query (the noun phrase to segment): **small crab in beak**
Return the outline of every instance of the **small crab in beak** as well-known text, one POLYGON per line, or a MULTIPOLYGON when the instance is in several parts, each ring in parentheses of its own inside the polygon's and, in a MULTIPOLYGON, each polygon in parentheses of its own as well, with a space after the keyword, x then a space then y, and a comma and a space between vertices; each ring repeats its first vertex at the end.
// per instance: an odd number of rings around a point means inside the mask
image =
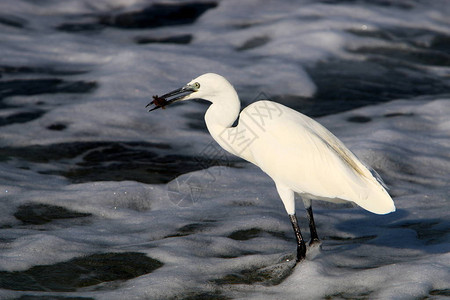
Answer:
POLYGON ((157 95, 153 96, 153 100, 145 106, 148 107, 154 104, 154 107, 149 110, 150 112, 159 108, 163 108, 163 110, 166 106, 171 104, 175 102, 185 100, 188 96, 197 91, 200 87, 198 83, 193 83, 195 84, 188 84, 180 88, 168 93, 161 96, 157 95))

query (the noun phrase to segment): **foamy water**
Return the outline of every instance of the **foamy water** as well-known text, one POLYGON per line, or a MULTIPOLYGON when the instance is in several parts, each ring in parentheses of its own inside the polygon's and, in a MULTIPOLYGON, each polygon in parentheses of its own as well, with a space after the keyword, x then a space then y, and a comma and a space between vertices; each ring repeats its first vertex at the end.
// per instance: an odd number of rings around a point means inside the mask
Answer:
MULTIPOLYGON (((317 299, 378 298, 382 299, 443 298, 450 295, 450 230, 449 209, 450 148, 449 93, 450 5, 445 1, 378 1, 372 2, 222 1, 173 6, 169 9, 147 1, 47 1, 39 4, 28 1, 7 0, 0 3, 0 218, 0 294, 2 298, 39 297, 79 297, 99 299, 317 299), (206 71, 223 75, 236 87, 244 106, 259 99, 270 98, 313 116, 340 138, 363 160, 378 171, 389 187, 398 211, 381 217, 350 205, 313 204, 321 248, 308 248, 307 259, 294 267, 295 239, 287 216, 271 179, 256 167, 223 152, 208 134, 203 119, 205 103, 184 103, 148 114, 145 108, 152 96, 177 88, 206 71), (170 16, 181 10, 185 19, 170 16)), ((300 203, 297 211, 304 234, 308 238, 307 222, 300 203)))

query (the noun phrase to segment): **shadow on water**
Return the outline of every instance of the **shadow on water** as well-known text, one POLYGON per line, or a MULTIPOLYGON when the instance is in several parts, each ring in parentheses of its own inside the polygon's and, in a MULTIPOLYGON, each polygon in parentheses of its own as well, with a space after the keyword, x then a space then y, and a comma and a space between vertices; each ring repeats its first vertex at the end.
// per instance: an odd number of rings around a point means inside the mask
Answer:
MULTIPOLYGON (((124 29, 139 29, 192 24, 204 13, 208 10, 216 7, 218 3, 212 2, 190 2, 188 3, 156 3, 142 9, 128 12, 104 14, 97 16, 95 20, 82 21, 78 22, 73 22, 62 24, 57 27, 58 30, 68 32, 83 32, 87 31, 100 30, 106 27, 114 27, 124 29)), ((78 19, 82 19, 86 16, 79 16, 78 19)))
POLYGON ((193 37, 191 34, 182 34, 180 35, 176 35, 164 37, 159 37, 159 38, 148 36, 139 36, 135 38, 135 42, 138 44, 151 44, 155 43, 170 44, 188 44, 192 41, 193 37))
POLYGON ((117 181, 132 180, 145 183, 166 183, 183 174, 217 165, 236 166, 240 163, 239 158, 233 161, 226 158, 214 158, 208 161, 205 157, 181 155, 172 150, 170 145, 140 142, 82 142, 78 143, 68 143, 30 146, 26 147, 6 147, 0 148, 0 161, 7 161, 13 158, 21 160, 26 169, 26 162, 40 164, 40 173, 62 175, 74 183, 79 183, 95 181, 117 181), (49 164, 49 170, 45 169, 45 164, 49 164))
POLYGON ((48 295, 44 296, 28 295, 23 295, 14 299, 16 300, 95 300, 94 298, 86 297, 78 297, 62 296, 48 295))
POLYGON ((17 123, 25 123, 39 118, 45 114, 46 112, 45 110, 35 109, 34 110, 24 111, 12 114, 4 117, 0 117, 0 127, 17 123))
POLYGON ((290 96, 280 96, 277 100, 298 109, 311 116, 322 116, 350 110, 359 107, 390 101, 396 99, 409 98, 424 95, 436 95, 448 93, 450 86, 448 82, 435 76, 429 75, 419 68, 399 62, 393 62, 388 59, 370 58, 365 61, 352 61, 332 60, 320 62, 313 66, 306 68, 317 87, 317 92, 311 100, 290 96))
POLYGON ((287 255, 278 260, 278 262, 265 266, 257 266, 228 274, 220 278, 210 281, 213 283, 219 285, 228 285, 245 284, 249 285, 256 284, 261 284, 267 286, 273 286, 282 283, 285 279, 291 275, 296 265, 295 259, 293 255, 287 255))
POLYGON ((450 246, 444 246, 450 238, 450 221, 438 218, 426 219, 417 219, 411 218, 410 214, 407 210, 397 209, 397 211, 387 215, 374 215, 368 212, 355 211, 356 214, 363 214, 362 218, 353 219, 341 222, 337 225, 338 229, 344 232, 354 233, 357 236, 370 236, 370 239, 363 240, 364 243, 400 249, 420 249, 430 253, 445 253, 450 251, 450 246), (436 248, 435 245, 441 245, 436 248))
POLYGON ((414 3, 408 3, 400 1, 390 0, 321 0, 317 2, 319 2, 327 4, 340 4, 344 3, 351 4, 360 4, 377 6, 397 8, 407 10, 411 9, 414 7, 414 3))
POLYGON ((42 265, 36 266, 24 271, 16 271, 10 272, 4 271, 0 271, 0 287, 5 289, 21 291, 51 291, 66 292, 75 291, 80 288, 96 285, 107 282, 119 280, 126 280, 150 273, 164 265, 157 260, 151 258, 142 253, 132 252, 126 252, 124 253, 101 253, 79 258, 75 258, 66 262, 57 263, 52 265, 42 265))
POLYGON ((15 110, 10 114, 3 114, 0 118, 0 126, 4 126, 19 123, 25 123, 39 118, 47 112, 46 110, 33 104, 23 106, 8 104, 3 101, 6 98, 14 96, 30 96, 46 94, 58 94, 62 93, 71 94, 76 94, 91 93, 99 86, 95 81, 69 80, 58 78, 36 78, 30 79, 12 78, 10 77, 37 75, 48 76, 46 75, 57 76, 77 75, 86 73, 86 70, 74 68, 49 66, 43 67, 17 66, 10 66, 2 65, 0 68, 0 79, 7 74, 9 80, 0 80, 0 109, 19 108, 15 110))
POLYGON ((425 95, 446 95, 450 89, 448 78, 431 71, 429 67, 448 67, 450 63, 450 36, 436 31, 418 28, 412 28, 406 29, 393 27, 380 30, 348 30, 349 33, 357 36, 378 39, 388 44, 390 46, 364 46, 346 49, 348 52, 364 58, 360 59, 344 60, 335 58, 320 61, 314 64, 305 66, 308 73, 317 88, 317 92, 312 99, 299 97, 294 95, 274 95, 275 100, 315 117, 338 113, 360 107, 398 99, 405 99, 425 95))
POLYGON ((92 214, 88 213, 82 213, 74 211, 69 210, 63 207, 53 205, 29 203, 19 206, 17 210, 14 214, 14 217, 23 222, 21 223, 32 225, 42 225, 50 222, 54 220, 67 219, 71 219, 82 218, 92 216, 92 214))
MULTIPOLYGON (((52 79, 16 79, 0 81, 0 109, 15 108, 20 106, 3 103, 3 99, 13 96, 29 96, 45 94, 52 94, 67 93, 72 94, 89 93, 97 88, 97 82, 77 81, 70 81, 57 78, 52 79)), ((37 119, 47 112, 41 108, 33 107, 20 107, 20 111, 15 110, 11 115, 2 115, 0 118, 0 126, 4 126, 19 123, 25 123, 37 119)), ((0 67, 0 75, 2 71, 3 67, 0 67)))
POLYGON ((93 82, 77 81, 68 81, 57 78, 52 79, 16 79, 0 82, 0 100, 1 100, 7 97, 20 95, 21 96, 28 96, 42 94, 69 93, 89 93, 97 87, 97 83, 93 82))
POLYGON ((25 19, 20 17, 8 15, 0 14, 0 24, 16 28, 24 28, 28 23, 25 19))

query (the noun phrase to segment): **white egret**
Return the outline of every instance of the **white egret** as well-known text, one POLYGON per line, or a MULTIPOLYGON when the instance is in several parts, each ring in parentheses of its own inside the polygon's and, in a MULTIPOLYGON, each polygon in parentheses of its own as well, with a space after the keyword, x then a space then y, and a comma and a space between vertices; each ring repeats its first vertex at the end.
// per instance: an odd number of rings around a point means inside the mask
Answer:
POLYGON ((376 172, 367 167, 336 137, 324 127, 312 119, 279 103, 265 100, 254 102, 240 113, 240 100, 233 86, 223 77, 217 74, 207 73, 193 80, 183 87, 159 97, 155 95, 149 105, 155 105, 150 111, 178 101, 199 98, 212 102, 205 114, 206 125, 212 137, 227 151, 256 165, 272 178, 292 224, 297 242, 297 261, 304 259, 306 254, 306 246, 300 230, 295 212, 295 204, 294 193, 298 193, 302 199, 308 215, 311 236, 310 245, 319 241, 315 226, 311 204, 311 199, 316 199, 334 202, 350 201, 373 213, 386 214, 396 210, 393 201, 387 192, 381 179, 376 172), (232 126, 239 115, 238 126, 232 126))

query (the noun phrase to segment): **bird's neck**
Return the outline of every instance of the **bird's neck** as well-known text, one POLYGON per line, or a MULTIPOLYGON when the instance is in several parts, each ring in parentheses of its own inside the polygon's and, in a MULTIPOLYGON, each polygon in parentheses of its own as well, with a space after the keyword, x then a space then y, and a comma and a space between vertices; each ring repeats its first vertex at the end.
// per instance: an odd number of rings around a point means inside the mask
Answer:
POLYGON ((231 127, 239 115, 240 109, 240 101, 236 92, 233 88, 226 91, 222 91, 213 98, 212 102, 205 115, 205 121, 208 129, 211 135, 222 148, 231 153, 236 155, 235 151, 228 141, 230 132, 228 132, 234 128, 231 127))

